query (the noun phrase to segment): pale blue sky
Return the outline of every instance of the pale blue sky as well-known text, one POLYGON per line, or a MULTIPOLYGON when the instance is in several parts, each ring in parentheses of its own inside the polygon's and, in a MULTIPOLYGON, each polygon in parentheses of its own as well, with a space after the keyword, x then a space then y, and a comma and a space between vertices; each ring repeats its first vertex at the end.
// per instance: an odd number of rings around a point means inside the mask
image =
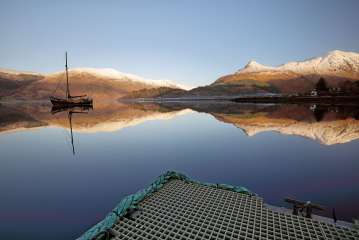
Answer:
POLYGON ((155 79, 170 79, 180 83, 197 86, 211 83, 220 76, 238 70, 252 58, 263 64, 276 65, 292 60, 300 60, 323 54, 331 50, 337 49, 359 52, 359 0, 306 0, 299 1, 277 0, 250 0, 246 1, 216 0, 184 0, 172 1, 168 0, 146 1, 60 1, 36 0, 30 1, 0 0, 0 68, 8 68, 44 72, 63 70, 65 49, 70 53, 70 67, 107 67, 155 79))

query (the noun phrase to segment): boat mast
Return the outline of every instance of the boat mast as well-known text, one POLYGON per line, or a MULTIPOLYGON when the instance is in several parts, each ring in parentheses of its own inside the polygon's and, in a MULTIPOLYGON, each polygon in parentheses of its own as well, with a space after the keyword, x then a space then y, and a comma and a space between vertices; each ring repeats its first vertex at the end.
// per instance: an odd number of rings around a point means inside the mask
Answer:
POLYGON ((66 92, 66 99, 69 100, 67 99, 71 98, 69 86, 68 70, 67 57, 67 51, 65 55, 66 57, 66 64, 65 62, 66 76, 67 85, 66 92))

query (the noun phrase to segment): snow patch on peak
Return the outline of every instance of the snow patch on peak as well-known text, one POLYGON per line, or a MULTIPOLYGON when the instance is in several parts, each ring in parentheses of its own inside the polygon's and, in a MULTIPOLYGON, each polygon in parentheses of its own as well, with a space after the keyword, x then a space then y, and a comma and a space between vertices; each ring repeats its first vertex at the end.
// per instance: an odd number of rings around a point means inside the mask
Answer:
POLYGON ((275 70, 275 68, 263 65, 253 60, 252 60, 247 63, 247 64, 244 68, 236 72, 239 73, 251 73, 255 72, 270 71, 275 70))
POLYGON ((42 74, 34 72, 28 71, 21 71, 10 69, 0 68, 0 73, 11 74, 15 75, 19 75, 23 74, 32 75, 41 76, 42 74))
POLYGON ((250 60, 247 64, 246 67, 254 66, 259 65, 261 65, 259 63, 254 60, 250 60))
POLYGON ((336 57, 341 56, 339 57, 343 56, 354 55, 352 54, 357 55, 359 54, 352 52, 348 52, 340 50, 334 50, 329 52, 325 55, 325 57, 336 56, 336 57))
POLYGON ((306 73, 310 74, 314 73, 323 74, 329 74, 335 72, 342 72, 359 73, 359 53, 341 51, 339 50, 334 50, 321 57, 314 58, 306 61, 292 62, 279 66, 278 69, 283 70, 288 70, 300 73, 306 73))
MULTIPOLYGON (((192 88, 188 86, 180 84, 175 83, 169 80, 159 80, 149 79, 138 76, 134 74, 126 73, 121 72, 111 68, 88 68, 84 67, 82 68, 74 68, 69 70, 70 73, 75 73, 79 74, 84 73, 92 74, 96 76, 105 78, 109 78, 115 81, 129 80, 146 84, 159 87, 165 87, 178 88, 188 90, 192 88)), ((64 73, 62 72, 57 72, 59 73, 55 73, 55 74, 64 73)))
POLYGON ((333 73, 353 74, 354 75, 359 76, 359 54, 354 52, 347 52, 339 50, 332 50, 322 57, 318 57, 309 59, 302 61, 294 61, 275 67, 266 66, 258 63, 256 61, 252 60, 242 69, 236 72, 237 74, 244 73, 250 73, 272 71, 290 71, 295 73, 304 74, 318 74, 329 75, 333 73))

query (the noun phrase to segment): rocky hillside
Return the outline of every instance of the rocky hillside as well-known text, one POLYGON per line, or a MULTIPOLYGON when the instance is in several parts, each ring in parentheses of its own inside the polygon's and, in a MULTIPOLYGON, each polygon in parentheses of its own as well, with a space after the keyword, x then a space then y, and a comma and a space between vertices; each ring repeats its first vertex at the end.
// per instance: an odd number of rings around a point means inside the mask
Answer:
MULTIPOLYGON (((110 100, 117 99, 132 92, 142 89, 153 89, 163 87, 171 89, 180 89, 184 87, 166 80, 156 80, 146 79, 130 74, 122 73, 112 69, 79 68, 77 69, 71 69, 69 72, 71 95, 77 95, 86 94, 92 97, 96 100, 110 100)), ((42 74, 0 69, 0 97, 4 99, 22 99, 29 100, 46 99, 51 95, 64 96, 65 88, 65 72, 60 72, 49 74, 42 74)))
POLYGON ((227 75, 220 78, 213 83, 212 86, 227 85, 241 85, 250 81, 255 85, 266 84, 277 91, 282 93, 307 92, 314 88, 315 84, 320 77, 324 77, 326 80, 329 86, 337 86, 346 81, 354 81, 359 80, 359 53, 339 51, 337 50, 329 53, 322 57, 319 57, 304 61, 295 62, 291 62, 275 67, 266 66, 251 60, 244 68, 232 74, 227 75))
MULTIPOLYGON (((166 98, 197 98, 238 96, 244 94, 262 94, 285 93, 306 93, 311 91, 315 86, 320 77, 324 78, 330 87, 341 87, 348 86, 348 82, 359 81, 359 53, 339 51, 335 50, 322 57, 319 57, 304 61, 296 62, 290 62, 277 67, 266 66, 251 60, 244 68, 232 74, 221 77, 212 84, 195 88, 188 91, 157 91, 158 92, 140 90, 136 92, 136 98, 144 98, 148 97, 153 98, 157 97, 166 98)), ((134 98, 134 95, 130 95, 129 98, 134 98)))
MULTIPOLYGON (((302 93, 310 92, 315 86, 320 77, 324 78, 330 87, 350 88, 351 82, 359 80, 359 53, 339 51, 328 52, 325 56, 297 62, 291 62, 275 67, 267 66, 251 61, 242 69, 234 73, 221 77, 212 84, 191 89, 168 81, 146 79, 130 74, 122 73, 112 69, 79 68, 69 70, 71 94, 76 95, 88 94, 96 100, 112 100, 122 98, 197 98, 238 96, 244 94, 302 93)), ((0 99, 47 99, 49 95, 64 96, 65 82, 65 76, 64 72, 49 74, 43 74, 5 70, 0 70, 0 99)))
POLYGON ((42 80, 44 76, 40 74, 28 72, 19 72, 11 70, 0 69, 0 98, 3 97, 10 96, 20 89, 24 88, 29 85, 35 82, 42 80))

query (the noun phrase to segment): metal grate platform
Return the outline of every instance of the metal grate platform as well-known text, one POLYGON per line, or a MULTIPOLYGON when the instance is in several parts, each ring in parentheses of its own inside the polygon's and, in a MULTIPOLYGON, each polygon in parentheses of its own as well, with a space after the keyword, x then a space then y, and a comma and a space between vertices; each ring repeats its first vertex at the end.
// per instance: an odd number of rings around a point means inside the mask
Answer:
POLYGON ((122 240, 145 240, 149 239, 184 240, 214 240, 221 239, 225 240, 236 239, 246 240, 273 239, 302 239, 306 240, 319 239, 359 239, 359 230, 342 227, 294 215, 277 212, 266 207, 261 198, 249 195, 178 180, 172 180, 167 183, 157 192, 149 196, 138 205, 140 210, 129 217, 121 217, 112 228, 112 232, 116 236, 111 239, 122 240))

